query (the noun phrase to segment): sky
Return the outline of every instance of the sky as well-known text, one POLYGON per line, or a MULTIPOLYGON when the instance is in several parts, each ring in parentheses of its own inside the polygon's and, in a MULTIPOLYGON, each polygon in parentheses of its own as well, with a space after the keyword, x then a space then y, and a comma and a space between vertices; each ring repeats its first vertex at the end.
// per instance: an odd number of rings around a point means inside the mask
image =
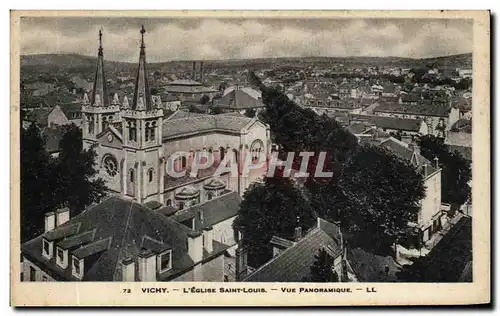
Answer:
POLYGON ((105 59, 116 61, 133 62, 138 59, 140 40, 140 28, 143 23, 146 29, 145 39, 148 62, 160 62, 172 60, 197 60, 240 59, 270 57, 306 57, 313 56, 336 57, 363 56, 385 57, 389 56, 419 58, 434 57, 472 52, 472 21, 460 19, 382 19, 324 18, 320 19, 274 18, 247 19, 239 18, 143 18, 117 17, 109 18, 101 17, 23 17, 21 21, 21 54, 75 53, 92 56, 96 55, 98 44, 98 30, 102 28, 105 59))

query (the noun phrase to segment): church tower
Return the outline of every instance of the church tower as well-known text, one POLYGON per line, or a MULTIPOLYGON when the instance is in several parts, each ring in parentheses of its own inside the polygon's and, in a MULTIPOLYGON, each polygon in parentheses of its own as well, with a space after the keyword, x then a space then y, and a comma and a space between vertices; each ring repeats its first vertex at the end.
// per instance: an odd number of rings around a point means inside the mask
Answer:
POLYGON ((131 102, 126 98, 122 104, 121 117, 123 136, 123 148, 125 159, 126 174, 124 176, 124 194, 132 197, 140 203, 152 200, 159 200, 162 193, 164 169, 162 159, 162 134, 163 112, 159 96, 152 96, 149 88, 144 36, 146 31, 142 25, 141 32, 141 44, 133 98, 131 102))
POLYGON ((108 92, 107 84, 104 71, 104 63, 102 41, 102 31, 99 29, 99 44, 96 71, 90 100, 86 92, 84 95, 82 103, 83 135, 84 149, 96 142, 97 136, 106 129, 108 125, 119 119, 120 106, 116 95, 111 101, 108 92))

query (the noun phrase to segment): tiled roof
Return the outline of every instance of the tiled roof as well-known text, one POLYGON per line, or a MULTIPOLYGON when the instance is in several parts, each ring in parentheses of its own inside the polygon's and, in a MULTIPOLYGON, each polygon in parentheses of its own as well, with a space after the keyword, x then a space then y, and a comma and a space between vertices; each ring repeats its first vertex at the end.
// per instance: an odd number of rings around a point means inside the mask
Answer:
MULTIPOLYGON (((106 281, 121 280, 121 274, 120 261, 126 258, 136 258, 140 250, 141 242, 145 236, 158 241, 165 247, 171 248, 173 253, 171 270, 161 275, 161 280, 167 280, 174 275, 190 269, 194 264, 187 252, 187 234, 192 231, 183 225, 130 200, 117 197, 111 197, 71 219, 67 222, 54 230, 37 237, 21 245, 23 255, 32 260, 55 278, 59 280, 75 280, 71 274, 71 264, 67 269, 63 270, 56 265, 55 258, 48 260, 42 256, 42 236, 49 237, 57 243, 69 243, 64 241, 64 237, 68 238, 95 229, 95 234, 91 246, 74 249, 70 250, 81 256, 96 253, 92 260, 85 262, 85 270, 84 281, 106 281)), ((211 254, 206 254, 205 257, 220 254, 224 251, 224 247, 218 245, 211 254)))
POLYGON ((248 276, 245 280, 247 282, 301 282, 309 275, 311 265, 315 262, 315 257, 321 248, 328 248, 333 249, 333 256, 340 255, 341 251, 340 244, 340 239, 337 238, 337 232, 336 225, 322 220, 320 225, 312 230, 294 245, 285 250, 280 254, 248 276))
POLYGON ((252 121, 253 118, 223 115, 210 115, 206 114, 198 115, 189 115, 180 119, 178 113, 176 113, 163 122, 163 138, 168 138, 182 135, 221 131, 238 133, 248 124, 252 121))
POLYGON ((213 199, 178 212, 169 218, 178 222, 182 222, 195 217, 195 227, 197 230, 203 228, 210 227, 225 220, 233 217, 237 215, 241 204, 241 196, 236 192, 231 192, 213 199), (204 213, 201 216, 200 213, 204 213))
POLYGON ((372 116, 371 121, 378 127, 384 129, 392 129, 397 130, 406 131, 419 132, 422 122, 421 120, 401 118, 376 116, 372 116))
POLYGON ((258 108, 266 107, 261 101, 253 97, 246 92, 242 90, 236 89, 228 93, 221 98, 217 100, 216 105, 217 106, 225 108, 239 109, 258 108))
POLYGON ((409 105, 394 103, 383 103, 378 106, 373 112, 379 112, 400 113, 417 115, 428 116, 432 116, 447 117, 449 112, 449 107, 442 105, 422 102, 414 105, 409 105))

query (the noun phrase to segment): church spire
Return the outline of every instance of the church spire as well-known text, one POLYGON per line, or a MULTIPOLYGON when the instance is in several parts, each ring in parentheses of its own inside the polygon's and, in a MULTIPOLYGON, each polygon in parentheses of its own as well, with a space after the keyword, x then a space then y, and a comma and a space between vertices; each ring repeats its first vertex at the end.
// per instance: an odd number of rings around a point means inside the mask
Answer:
POLYGON ((107 87, 107 83, 105 79, 104 70, 104 64, 102 42, 102 32, 103 31, 99 30, 99 43, 97 63, 95 78, 93 85, 93 89, 91 97, 91 106, 109 106, 109 99, 107 87))
POLYGON ((153 107, 151 95, 148 82, 148 78, 146 58, 145 49, 144 39, 144 35, 146 31, 143 24, 141 30, 141 42, 140 51, 139 62, 136 80, 134 92, 134 97, 132 105, 132 109, 137 110, 151 110, 153 107))

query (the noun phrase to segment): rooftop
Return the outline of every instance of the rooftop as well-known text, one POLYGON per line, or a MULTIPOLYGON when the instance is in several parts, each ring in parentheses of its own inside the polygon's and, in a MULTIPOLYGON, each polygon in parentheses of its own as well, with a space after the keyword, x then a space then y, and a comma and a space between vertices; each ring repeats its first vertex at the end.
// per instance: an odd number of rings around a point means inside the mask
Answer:
MULTIPOLYGON (((91 259, 85 261, 85 272, 82 281, 106 281, 121 280, 121 269, 119 263, 123 260, 129 258, 136 258, 141 248, 151 246, 150 240, 155 240, 163 248, 167 247, 173 250, 172 269, 160 276, 160 280, 166 280, 191 268, 194 264, 187 251, 187 237, 190 229, 175 221, 130 200, 118 197, 110 197, 99 204, 74 217, 68 222, 21 245, 22 254, 41 267, 57 280, 75 280, 71 273, 71 265, 66 269, 61 269, 55 262, 55 258, 48 260, 42 256, 42 237, 55 241, 56 245, 70 246, 70 252, 81 258, 94 254, 91 259), (93 239, 84 236, 93 230, 93 239), (83 243, 78 243, 75 239, 79 239, 83 243)), ((211 254, 204 252, 204 258, 221 253, 228 247, 214 241, 214 250, 211 254)))
POLYGON ((309 275, 311 265, 315 262, 315 257, 321 248, 328 248, 333 249, 333 256, 340 255, 341 252, 338 226, 322 219, 318 219, 318 226, 314 228, 309 232, 299 241, 285 250, 248 276, 245 280, 247 282, 303 282, 304 278, 309 275))

